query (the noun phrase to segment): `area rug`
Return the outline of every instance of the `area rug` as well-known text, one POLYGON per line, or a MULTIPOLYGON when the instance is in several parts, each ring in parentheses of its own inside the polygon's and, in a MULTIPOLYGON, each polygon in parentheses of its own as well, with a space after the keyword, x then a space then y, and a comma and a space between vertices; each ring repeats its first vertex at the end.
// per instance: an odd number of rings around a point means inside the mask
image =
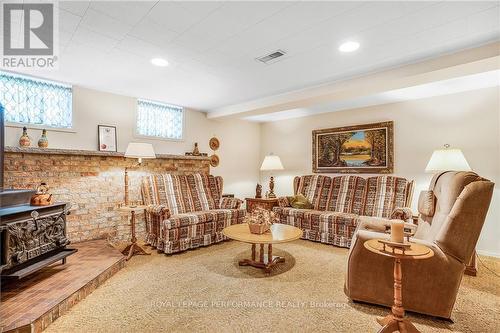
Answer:
MULTIPOLYGON (((237 260, 251 255, 249 246, 240 242, 230 241, 170 256, 154 253, 150 256, 137 256, 132 258, 123 269, 95 291, 48 327, 47 332, 247 332, 252 331, 275 332, 293 331, 310 332, 376 332, 380 328, 374 317, 388 314, 388 308, 351 302, 344 294, 343 289, 347 250, 323 244, 300 240, 292 243, 276 245, 274 249, 275 254, 284 256, 287 262, 276 268, 268 275, 256 268, 238 266, 237 260)), ((499 277, 481 266, 477 277, 464 276, 453 314, 453 322, 409 313, 410 318, 421 332, 499 332, 500 288, 499 277)), ((498 271, 500 266, 499 260, 483 258, 483 262, 491 269, 498 271)))

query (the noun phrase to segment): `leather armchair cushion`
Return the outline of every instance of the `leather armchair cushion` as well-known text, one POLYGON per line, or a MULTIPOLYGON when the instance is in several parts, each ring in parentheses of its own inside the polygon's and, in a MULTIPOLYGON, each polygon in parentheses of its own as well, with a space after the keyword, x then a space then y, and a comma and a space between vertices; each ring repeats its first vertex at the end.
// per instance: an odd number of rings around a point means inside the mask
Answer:
POLYGON ((435 196, 433 191, 432 190, 429 190, 425 191, 421 191, 418 202, 418 209, 419 213, 425 216, 430 217, 434 216, 435 210, 435 196))

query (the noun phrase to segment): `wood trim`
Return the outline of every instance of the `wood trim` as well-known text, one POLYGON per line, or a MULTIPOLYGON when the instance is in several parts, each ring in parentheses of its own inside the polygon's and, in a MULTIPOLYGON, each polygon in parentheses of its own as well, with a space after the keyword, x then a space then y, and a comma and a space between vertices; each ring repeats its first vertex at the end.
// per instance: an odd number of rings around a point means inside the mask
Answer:
POLYGON ((466 275, 473 276, 477 276, 477 263, 476 259, 477 253, 476 255, 476 250, 474 250, 472 255, 469 261, 466 265, 464 273, 466 275))
MULTIPOLYGON (((50 148, 22 147, 17 147, 7 146, 4 150, 5 153, 37 154, 50 155, 61 155, 84 156, 91 156, 114 157, 125 157, 123 152, 95 151, 87 150, 58 149, 50 148)), ((205 160, 210 161, 210 157, 206 156, 188 156, 182 155, 160 154, 156 154, 156 159, 171 159, 194 160, 205 160)))

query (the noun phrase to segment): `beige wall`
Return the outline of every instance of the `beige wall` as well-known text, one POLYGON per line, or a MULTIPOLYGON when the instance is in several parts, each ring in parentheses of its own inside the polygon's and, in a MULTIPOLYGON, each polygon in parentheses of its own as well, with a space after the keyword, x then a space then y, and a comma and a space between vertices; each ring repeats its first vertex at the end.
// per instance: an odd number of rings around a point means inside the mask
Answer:
MULTIPOLYGON (((240 197, 251 195, 259 177, 258 162, 260 151, 260 125, 239 120, 208 120, 205 113, 190 110, 186 110, 185 117, 185 133, 183 141, 170 141, 154 139, 147 139, 135 137, 134 132, 136 102, 135 98, 98 91, 74 86, 73 91, 73 132, 48 131, 49 147, 54 148, 97 150, 97 124, 112 125, 117 127, 118 151, 124 151, 130 141, 148 142, 153 143, 156 153, 173 154, 182 154, 193 149, 194 142, 198 142, 200 151, 211 153, 208 146, 208 139, 214 135, 220 139, 221 146, 217 153, 220 158, 220 166, 212 169, 211 174, 223 176, 225 181, 224 193, 233 193, 240 197)), ((22 131, 20 127, 6 127, 6 146, 18 146, 18 141, 22 131)), ((29 134, 32 139, 32 146, 36 146, 41 131, 36 129, 29 129, 29 134)))
MULTIPOLYGON (((415 199, 421 189, 426 188, 431 176, 423 171, 432 151, 446 143, 462 149, 473 169, 481 175, 500 183, 500 142, 499 91, 498 87, 451 95, 413 101, 338 112, 259 125, 239 120, 209 120, 204 113, 187 109, 184 141, 148 140, 134 137, 135 109, 135 98, 127 97, 74 86, 74 132, 48 131, 50 147, 95 150, 97 146, 97 124, 117 125, 118 133, 118 151, 124 151, 129 141, 151 142, 158 153, 182 154, 192 149, 194 142, 199 142, 201 152, 209 152, 208 139, 214 134, 221 140, 221 147, 218 153, 221 159, 220 166, 212 169, 212 174, 224 176, 225 182, 225 193, 235 193, 238 197, 253 196, 256 182, 260 180, 267 184, 268 174, 258 172, 263 156, 272 151, 280 156, 286 170, 277 174, 276 193, 283 196, 292 192, 292 178, 296 175, 311 173, 311 131, 315 129, 391 120, 395 121, 395 174, 416 180, 415 199)), ((478 247, 482 252, 500 256, 500 189, 497 185, 493 202, 478 247)), ((17 146, 21 132, 20 128, 6 127, 6 145, 17 146)), ((40 130, 29 129, 34 146, 40 134, 40 130)))
MULTIPOLYGON (((500 150, 499 89, 496 87, 457 94, 392 104, 357 109, 263 124, 261 130, 261 157, 270 152, 280 155, 286 171, 276 173, 276 191, 279 196, 292 193, 292 176, 311 173, 312 139, 311 131, 315 129, 393 120, 395 136, 395 170, 394 174, 416 180, 416 186, 414 198, 414 205, 420 191, 428 186, 431 175, 423 172, 433 150, 446 143, 462 149, 473 170, 482 176, 500 183, 500 150)), ((478 247, 484 253, 500 255, 500 189, 497 185, 495 194, 478 247)), ((263 174, 261 180, 267 183, 267 174, 263 174)))

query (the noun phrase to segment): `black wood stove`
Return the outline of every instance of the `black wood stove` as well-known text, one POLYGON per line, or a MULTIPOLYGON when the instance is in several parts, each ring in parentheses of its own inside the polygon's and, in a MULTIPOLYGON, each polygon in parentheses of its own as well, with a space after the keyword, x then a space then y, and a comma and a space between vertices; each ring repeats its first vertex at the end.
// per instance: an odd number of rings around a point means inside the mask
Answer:
POLYGON ((66 236, 66 216, 69 212, 69 204, 61 202, 46 206, 30 206, 30 200, 35 191, 29 190, 4 189, 3 177, 4 165, 4 110, 0 103, 0 208, 0 273, 2 280, 16 280, 31 274, 44 267, 60 260, 64 264, 67 256, 77 251, 65 247, 70 243, 66 236))

